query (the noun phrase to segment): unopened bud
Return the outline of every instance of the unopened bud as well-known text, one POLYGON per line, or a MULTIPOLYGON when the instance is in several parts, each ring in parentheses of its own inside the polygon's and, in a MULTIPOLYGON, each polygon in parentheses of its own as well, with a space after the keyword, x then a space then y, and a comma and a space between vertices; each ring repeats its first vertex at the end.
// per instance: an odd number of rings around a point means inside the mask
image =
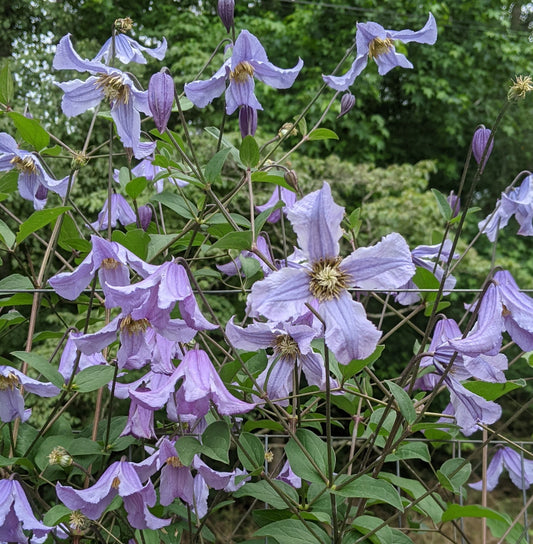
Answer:
POLYGON ((456 195, 455 195, 453 190, 452 190, 447 198, 447 201, 452 211, 452 218, 456 217, 459 213, 461 205, 460 198, 456 195))
POLYGON ((234 0, 218 0, 218 5, 217 10, 218 14, 228 33, 233 25, 234 21, 234 8, 235 4, 234 0))
POLYGON ((281 138, 288 134, 290 136, 295 136, 299 133, 293 123, 284 123, 278 132, 278 136, 281 138))
POLYGON ((167 73, 162 71, 153 75, 150 80, 148 88, 148 101, 150 110, 157 128, 161 133, 166 130, 168 121, 171 113, 174 99, 174 83, 172 77, 167 73))
POLYGON ((241 134, 243 139, 248 135, 254 136, 257 128, 257 110, 247 105, 242 105, 239 110, 239 126, 241 134))
POLYGON ((145 232, 148 228, 150 224, 152 216, 152 211, 150 207, 146 205, 145 205, 138 207, 138 211, 140 226, 145 232))
POLYGON ((62 467, 67 467, 72 465, 73 459, 63 447, 59 446, 54 448, 48 456, 50 466, 51 465, 59 465, 62 467))
POLYGON ((517 76, 513 84, 510 88, 508 92, 508 100, 513 100, 524 99, 527 93, 533 90, 533 81, 531 76, 517 76))
POLYGON ((87 164, 88 160, 88 157, 82 152, 80 152, 75 154, 71 162, 71 168, 74 170, 78 170, 80 169, 87 164))
POLYGON ((341 99, 341 107, 339 115, 336 117, 339 118, 346 114, 354 107, 355 103, 355 97, 352 93, 348 92, 343 95, 341 99))
POLYGON ((133 21, 130 17, 126 17, 124 18, 120 18, 115 20, 114 25, 115 29, 120 32, 123 33, 127 32, 131 30, 133 26, 133 21))
POLYGON ((493 148, 494 140, 492 139, 487 149, 487 144, 492 134, 490 129, 488 129, 481 125, 482 126, 475 131, 472 142, 472 152, 477 163, 480 167, 480 171, 483 172, 484 168, 493 148), (485 152, 485 156, 482 165, 481 162, 485 152))
POLYGON ((298 178, 296 172, 293 170, 289 170, 285 172, 284 177, 285 181, 293 188, 296 190, 298 189, 298 178))

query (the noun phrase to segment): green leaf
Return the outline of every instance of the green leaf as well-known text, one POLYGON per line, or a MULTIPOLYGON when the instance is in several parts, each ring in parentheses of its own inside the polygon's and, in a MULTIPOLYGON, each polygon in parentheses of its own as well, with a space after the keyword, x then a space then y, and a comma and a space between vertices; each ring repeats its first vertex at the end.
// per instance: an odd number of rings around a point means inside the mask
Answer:
POLYGON ((224 136, 220 139, 220 130, 216 127, 207 127, 203 130, 211 136, 218 141, 220 140, 223 148, 228 149, 232 157, 238 165, 240 167, 244 168, 244 166, 241 162, 238 149, 224 136))
POLYGON ((268 537, 272 537, 280 544, 323 544, 332 540, 318 525, 311 523, 305 523, 299 520, 293 519, 287 519, 285 520, 277 521, 269 524, 255 532, 255 536, 268 537))
POLYGON ((224 164, 230 152, 230 148, 222 149, 214 155, 208 163, 205 168, 205 175, 206 181, 210 184, 215 184, 221 181, 221 172, 224 164))
POLYGON ((76 249, 71 245, 77 243, 81 240, 80 235, 73 220, 69 215, 64 215, 63 220, 58 238, 58 245, 64 249, 69 250, 76 249))
POLYGON ((410 441, 401 444, 394 452, 386 457, 386 462, 392 462, 405 459, 418 459, 429 463, 431 460, 427 444, 423 442, 418 442, 410 441))
MULTIPOLYGON (((317 483, 324 483, 328 473, 328 461, 327 446, 325 442, 310 430, 304 429, 298 429, 295 434, 305 450, 314 462, 317 468, 314 467, 307 455, 305 455, 298 443, 292 437, 285 447, 285 452, 289 461, 290 466, 294 473, 301 477, 302 479, 317 483)), ((333 450, 332 456, 333 466, 335 463, 335 458, 333 450)))
POLYGON ((148 251, 148 246, 150 242, 150 236, 142 229, 132 229, 125 233, 118 230, 113 231, 112 236, 112 241, 116 241, 131 251, 136 255, 145 261, 148 251))
POLYGON ((352 476, 342 475, 335 480, 335 484, 331 490, 334 494, 344 497, 372 499, 374 501, 387 503, 399 510, 403 512, 403 505, 399 494, 395 487, 388 482, 382 480, 378 480, 367 475, 363 475, 354 480, 352 476), (343 482, 349 482, 344 485, 343 482))
POLYGON ((252 235, 251 231, 241 231, 237 232, 233 231, 235 232, 230 232, 224 236, 216 242, 209 248, 208 253, 215 249, 227 249, 246 250, 250 250, 252 242, 252 235))
MULTIPOLYGON (((382 519, 372 516, 366 515, 356 517, 351 525, 363 535, 365 535, 369 532, 382 525, 383 521, 382 519)), ((368 539, 375 544, 395 544, 391 528, 387 526, 380 529, 373 534, 368 539)))
POLYGON ((175 445, 179 459, 184 465, 189 466, 192 462, 195 455, 201 453, 203 448, 201 443, 195 438, 191 436, 183 436, 177 440, 175 445))
POLYGON ((202 435, 203 453, 213 459, 218 460, 224 463, 229 463, 229 457, 228 453, 230 445, 230 432, 229 425, 224 421, 215 421, 208 426, 202 435))
POLYGON ((96 442, 88 438, 80 437, 72 440, 68 445, 67 450, 70 455, 74 457, 80 456, 95 455, 103 455, 102 446, 96 442))
POLYGON ((17 246, 31 234, 54 221, 62 214, 72 209, 70 206, 69 206, 46 209, 34 212, 29 218, 20 225, 16 238, 17 246))
POLYGON ((450 220, 452 216, 452 211, 450 206, 446 198, 442 193, 435 189, 431 189, 432 192, 437 202, 437 205, 441 214, 446 221, 450 220))
POLYGON ((48 510, 43 517, 43 524, 50 526, 54 526, 62 522, 67 522, 69 519, 72 512, 65 505, 59 504, 55 505, 48 510))
POLYGON ((8 115, 12 120, 20 135, 25 141, 31 145, 38 151, 42 150, 48 146, 50 141, 50 137, 47 132, 43 129, 38 121, 34 119, 30 119, 19 113, 15 112, 9 112, 8 115))
POLYGON ((58 156, 60 155, 62 151, 62 147, 58 145, 54 145, 54 146, 44 149, 39 153, 43 156, 58 156))
POLYGON ((36 370, 50 382, 60 389, 64 384, 64 378, 43 356, 36 353, 21 351, 15 351, 10 354, 20 359, 36 370))
POLYGON ((523 525, 519 523, 515 523, 511 530, 509 532, 509 528, 513 522, 512 518, 507 514, 503 514, 505 521, 489 518, 487 520, 487 525, 494 537, 500 539, 506 534, 505 541, 509 544, 527 544, 526 538, 523 536, 527 533, 523 525))
POLYGON ((329 129, 325 128, 319 128, 312 131, 308 136, 308 140, 313 141, 332 139, 338 140, 339 138, 337 134, 333 131, 329 129))
POLYGON ((385 381, 388 387, 395 399, 401 414, 404 417, 408 424, 413 424, 417 417, 415 409, 412 400, 405 390, 392 381, 385 381))
POLYGON ((189 219, 195 219, 198 214, 198 211, 195 205, 191 202, 176 194, 164 191, 151 197, 151 201, 160 202, 180 216, 189 219))
MULTIPOLYGON (((284 509, 288 508, 287 503, 282 499, 280 495, 268 482, 263 480, 256 482, 248 482, 233 494, 236 499, 245 496, 250 496, 256 498, 261 502, 266 503, 276 509, 284 509)), ((273 485, 292 500, 294 504, 298 504, 299 502, 298 494, 294 488, 282 481, 274 480, 273 485)))
POLYGON ((97 390, 107 384, 112 380, 115 373, 115 368, 111 366, 97 365, 98 366, 89 367, 79 372, 74 379, 74 388, 80 392, 85 393, 97 390))
POLYGON ((14 87, 13 78, 9 67, 9 63, 7 61, 0 72, 0 102, 4 104, 4 105, 8 105, 12 102, 14 94, 14 87))
POLYGON ((26 277, 19 274, 12 274, 0 280, 0 290, 10 291, 11 290, 20 290, 33 289, 33 285, 30 280, 26 277))
POLYGON ((376 361, 381 355, 385 347, 384 345, 378 345, 375 350, 370 356, 365 359, 361 360, 352 360, 348 365, 339 364, 339 368, 341 372, 344 379, 348 379, 352 377, 359 372, 376 361))
POLYGON ((264 456, 264 446, 260 439, 251 433, 243 432, 240 436, 237 451, 239 459, 246 470, 251 471, 264 466, 265 457, 264 456))
POLYGON ((294 192, 294 188, 289 185, 284 178, 284 177, 276 175, 272 175, 266 172, 262 171, 256 171, 251 173, 251 178, 253 182, 264 182, 273 184, 281 186, 285 188, 294 192))
POLYGON ((465 382, 462 384, 465 388, 489 401, 493 401, 513 390, 525 387, 527 382, 521 378, 514 380, 510 380, 504 383, 492 383, 479 381, 471 382, 465 382))
POLYGON ((453 458, 455 459, 450 459, 444 462, 437 474, 439 481, 444 488, 455 493, 460 493, 463 485, 465 484, 469 477, 471 472, 471 463, 465 463, 464 459, 460 458, 453 458))
POLYGON ((462 506, 458 504, 448 504, 446 510, 441 517, 443 522, 466 517, 496 519, 505 522, 506 520, 503 515, 489 508, 477 505, 466 505, 462 506))
POLYGON ((239 155, 241 160, 246 167, 251 168, 255 167, 258 163, 260 159, 260 154, 258 145, 253 136, 248 135, 243 138, 240 148, 239 155))
POLYGON ((138 177, 128 182, 125 187, 126 192, 130 198, 134 200, 137 199, 147 186, 147 179, 144 177, 138 177))
POLYGON ((255 232, 258 233, 261 231, 265 223, 269 217, 272 213, 274 211, 285 206, 283 201, 277 201, 276 205, 261 212, 259 216, 255 220, 255 232))
POLYGON ((6 246, 10 249, 14 244, 16 240, 15 235, 4 221, 0 219, 0 236, 3 240, 6 246))

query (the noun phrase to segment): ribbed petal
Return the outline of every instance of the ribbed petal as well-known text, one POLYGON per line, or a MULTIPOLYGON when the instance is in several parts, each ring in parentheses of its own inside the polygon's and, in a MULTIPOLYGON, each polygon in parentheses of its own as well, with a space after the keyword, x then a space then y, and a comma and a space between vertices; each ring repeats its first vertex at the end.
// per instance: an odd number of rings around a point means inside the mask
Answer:
POLYGON ((73 340, 77 347, 82 353, 89 354, 100 352, 115 340, 121 316, 118 316, 96 333, 83 335, 73 340))
POLYGON ((336 204, 331 195, 331 190, 328 183, 324 183, 322 189, 309 194, 295 204, 288 210, 287 215, 298 237, 298 244, 312 263, 327 258, 336 258, 339 253, 339 240, 342 235, 342 230, 340 226, 344 213, 344 208, 336 204))
POLYGON ((378 67, 378 73, 381 75, 385 75, 392 69, 399 66, 400 67, 408 69, 412 69, 413 67, 412 63, 402 54, 396 52, 393 47, 389 52, 379 55, 375 60, 378 67))
POLYGON ((509 473, 510 478, 515 485, 520 489, 528 489, 533 483, 533 460, 528 459, 524 459, 522 455, 511 448, 505 447, 503 450, 503 462, 509 473))
POLYGON ((339 363, 347 364, 354 359, 364 359, 373 353, 382 334, 367 318, 364 307, 352 299, 348 292, 344 291, 337 299, 332 299, 320 304, 319 311, 326 323, 325 339, 328 347, 334 354, 339 363))
POLYGON ((242 30, 237 39, 234 46, 231 61, 231 67, 232 71, 241 61, 249 61, 253 59, 260 62, 268 62, 268 58, 264 48, 263 47, 257 37, 256 37, 247 30, 242 30))
POLYGON ((415 274, 415 267, 412 261, 410 251, 407 244, 402 236, 396 233, 391 233, 383 238, 380 242, 370 248, 359 248, 341 262, 341 269, 350 275, 352 279, 350 283, 355 286, 369 290, 376 289, 392 289, 401 287, 415 274))
POLYGON ((186 324, 190 327, 198 331, 201 330, 213 330, 218 328, 219 325, 213 324, 206 319, 201 312, 194 295, 191 295, 178 302, 179 306, 180 312, 186 324))
POLYGON ((521 328, 529 332, 533 332, 533 299, 524 293, 520 292, 519 288, 511 274, 507 271, 498 271, 494 276, 494 281, 498 283, 498 288, 502 298, 503 304, 510 314, 511 318, 521 328))
POLYGON ((310 353, 300 355, 299 359, 301 364, 302 369, 306 377, 308 384, 317 386, 320 390, 324 390, 326 386, 326 376, 324 362, 321 355, 312 351, 308 352, 310 353))
POLYGON ((124 497, 124 508, 128 514, 127 519, 132 527, 141 530, 150 529, 157 530, 170 524, 172 519, 161 519, 156 517, 148 510, 148 506, 154 506, 156 497, 152 482, 148 482, 141 492, 124 497), (153 502, 151 499, 153 496, 153 502))
MULTIPOLYGON (((0 153, 5 154, 14 154, 14 155, 18 154, 18 147, 16 141, 13 137, 6 133, 1 132, 0 135, 0 153)), ((10 165, 12 166, 7 169, 12 169, 14 165, 10 165)), ((0 170, 4 170, 1 167, 0 170)), ((11 157, 8 158, 11 160, 11 157)))
POLYGON ((245 81, 239 82, 231 81, 226 91, 226 114, 231 115, 239 106, 247 106, 256 110, 263 110, 263 108, 257 99, 254 93, 255 85, 254 79, 250 75, 245 81))
POLYGON ((209 80, 203 81, 194 81, 185 85, 184 90, 187 97, 193 104, 200 108, 204 107, 211 103, 214 99, 220 96, 224 93, 226 86, 226 69, 229 65, 229 61, 226 61, 222 66, 209 80))
POLYGON ((248 310, 251 316, 263 315, 269 319, 282 321, 298 317, 306 311, 305 303, 312 300, 312 296, 309 290, 309 270, 303 268, 285 268, 273 273, 266 278, 255 283, 248 298, 248 310))
MULTIPOLYGON (((499 479, 504 467, 503 462, 503 449, 498 449, 494 455, 492 459, 487 468, 486 477, 486 488, 488 492, 494 490, 498 483, 499 479)), ((476 490, 481 491, 483 487, 483 480, 479 480, 481 481, 469 484, 469 488, 470 487, 476 490)))
POLYGON ((57 84, 64 92, 62 100, 62 111, 68 117, 76 116, 86 111, 91 108, 95 107, 103 100, 104 96, 102 88, 97 88, 95 84, 99 81, 97 77, 91 76, 86 81, 74 80, 57 84))
POLYGON ((257 377, 257 382, 260 387, 267 392, 269 399, 282 406, 288 406, 288 398, 293 388, 293 374, 295 363, 293 360, 283 357, 277 359, 272 356, 263 372, 257 377), (280 401, 277 399, 284 399, 280 401))
POLYGON ((234 317, 232 317, 227 324, 226 329, 226 334, 233 347, 250 351, 255 351, 259 349, 264 349, 273 346, 279 333, 274 332, 273 328, 270 324, 257 322, 247 326, 246 328, 241 327, 234 324, 234 317))
POLYGON ((255 77, 259 80, 273 88, 280 89, 286 89, 291 87, 303 66, 303 62, 301 58, 293 68, 283 69, 277 67, 271 63, 258 61, 254 59, 250 63, 253 67, 255 71, 255 77))
POLYGON ((79 72, 105 73, 109 73, 109 68, 100 62, 96 61, 91 61, 86 59, 82 59, 74 49, 71 42, 71 35, 67 33, 60 41, 56 49, 56 53, 53 62, 53 68, 57 70, 67 69, 68 70, 75 70, 79 72))
POLYGON ((437 27, 435 19, 433 15, 429 13, 428 19, 423 28, 417 31, 408 30, 394 31, 387 31, 393 40, 399 40, 405 43, 414 42, 433 45, 437 39, 437 27))
MULTIPOLYGON (((167 49, 167 43, 164 37, 160 46, 153 48, 144 47, 135 40, 123 34, 115 34, 115 57, 121 62, 125 64, 132 62, 143 64, 147 62, 142 53, 145 53, 161 61, 164 57, 167 49)), ((109 38, 92 61, 100 61, 102 58, 106 63, 111 56, 112 38, 109 38)))
POLYGON ((356 58, 352 64, 351 68, 343 76, 323 75, 322 77, 325 83, 331 88, 337 91, 346 91, 353 83, 367 65, 368 55, 361 55, 356 58))

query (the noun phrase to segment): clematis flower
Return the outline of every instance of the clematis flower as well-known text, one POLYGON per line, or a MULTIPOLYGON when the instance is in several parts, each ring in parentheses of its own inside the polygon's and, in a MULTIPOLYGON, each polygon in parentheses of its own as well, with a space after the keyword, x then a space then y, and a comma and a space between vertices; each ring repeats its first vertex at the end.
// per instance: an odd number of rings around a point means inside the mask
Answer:
MULTIPOLYGON (((135 212, 124 197, 116 192, 111 195, 111 227, 115 229, 119 221, 123 226, 137 222, 135 212)), ((109 225, 109 208, 108 199, 106 199, 102 209, 98 215, 98 220, 92 223, 91 226, 96 230, 106 230, 109 225)))
POLYGON ((64 198, 68 187, 68 176, 60 180, 56 180, 47 174, 45 169, 37 156, 30 152, 25 150, 19 149, 15 140, 9 135, 5 133, 0 133, 0 171, 9 171, 15 168, 19 171, 18 184, 18 189, 21 197, 27 200, 32 201, 36 210, 40 210, 45 206, 48 192, 49 191, 55 192, 64 198))
MULTIPOLYGON (((515 486, 522 490, 528 489, 533 483, 533 460, 523 459, 521 455, 510 447, 502 447, 497 450, 487 468, 486 481, 486 490, 491 491, 497 486, 500 476, 505 468, 508 472, 511 480, 515 486)), ((472 483, 468 487, 481 491, 483 487, 483 481, 472 483)))
POLYGON ((148 88, 148 99, 150 110, 152 114, 154 122, 159 132, 162 133, 166 130, 172 109, 174 98, 174 83, 172 78, 167 72, 159 72, 151 76, 148 88))
POLYGON ((164 37, 160 45, 154 48, 150 48, 143 46, 133 39, 122 33, 117 33, 114 37, 107 40, 92 61, 103 61, 108 64, 113 56, 125 65, 133 62, 140 64, 146 64, 147 62, 144 56, 146 54, 158 60, 162 60, 166 53, 167 47, 167 43, 164 37), (114 41, 114 50, 113 47, 113 39, 114 41))
POLYGON ((69 33, 59 41, 53 63, 53 67, 58 70, 66 69, 81 72, 88 72, 92 75, 85 81, 75 80, 56 84, 65 92, 62 101, 62 111, 69 117, 76 116, 99 104, 104 99, 109 101, 111 108, 110 112, 117 129, 119 137, 125 147, 132 149, 135 157, 141 159, 151 154, 155 148, 155 142, 140 142, 140 113, 151 115, 148 103, 147 91, 138 90, 133 81, 126 73, 97 61, 83 60, 74 49, 70 39, 69 33))
POLYGON ((132 527, 139 529, 159 529, 169 524, 171 520, 156 518, 147 508, 154 506, 156 501, 156 493, 152 483, 148 478, 155 472, 154 459, 150 458, 140 463, 133 463, 125 461, 119 461, 111 464, 94 485, 85 489, 79 490, 57 483, 56 488, 56 493, 61 502, 71 510, 78 510, 90 519, 95 520, 99 518, 110 504, 115 496, 119 495, 123 500, 125 509, 128 514, 127 518, 132 527), (141 482, 148 481, 145 485, 141 482))
MULTIPOLYGON (((74 364, 77 358, 77 349, 75 343, 75 339, 80 337, 83 333, 75 332, 70 332, 61 356, 58 368, 59 373, 64 377, 66 383, 69 381, 74 370, 74 364)), ((105 365, 108 363, 101 353, 97 353, 90 355, 80 354, 80 355, 76 372, 78 372, 92 366, 101 365, 105 365)))
POLYGON ((232 55, 214 75, 211 79, 204 81, 196 81, 186 84, 184 88, 187 98, 199 108, 203 108, 226 91, 226 113, 231 114, 240 106, 247 106, 255 110, 263 110, 254 93, 254 77, 266 84, 277 89, 285 89, 292 86, 303 65, 303 61, 300 58, 295 67, 288 69, 281 69, 270 63, 263 47, 257 38, 246 30, 242 30, 235 42, 232 55), (226 80, 230 81, 226 90, 226 80))
POLYGON ((329 185, 325 182, 323 188, 308 195, 291 207, 286 214, 298 238, 303 264, 291 263, 291 266, 272 273, 265 279, 254 284, 248 300, 248 312, 253 318, 261 314, 271 320, 283 321, 300 316, 306 311, 306 303, 317 303, 318 310, 325 322, 325 341, 340 363, 347 364, 353 359, 363 359, 372 354, 382 333, 367 319, 365 310, 361 303, 354 301, 348 291, 349 287, 360 287, 366 290, 383 289, 393 290, 406 283, 414 274, 415 270, 407 243, 399 234, 394 233, 384 237, 382 241, 370 248, 359 248, 343 260, 339 255, 339 240, 342 234, 341 221, 345 210, 333 201, 329 185))
POLYGON ((356 78, 366 67, 369 57, 377 63, 379 75, 384 75, 397 66, 405 68, 413 68, 412 63, 402 54, 396 52, 394 45, 395 40, 405 43, 414 42, 434 45, 437 38, 437 29, 435 20, 431 12, 425 25, 420 31, 405 30, 397 31, 384 29, 379 23, 370 22, 357 24, 356 42, 357 50, 356 58, 349 71, 344 76, 323 75, 323 79, 328 86, 337 91, 346 91, 354 82, 356 78))
POLYGON ((48 534, 54 528, 45 525, 36 519, 23 489, 18 481, 11 479, 2 479, 0 482, 0 542, 9 542, 39 544, 44 542, 48 534), (32 536, 29 540, 24 531, 32 531, 32 536))
POLYGON ((283 208, 279 208, 271 213, 267 220, 270 223, 275 223, 279 221, 281 217, 282 209, 285 213, 296 201, 296 193, 281 186, 276 186, 273 191, 271 196, 265 204, 261 205, 256 205, 255 207, 257 211, 262 212, 276 205, 281 200, 285 205, 283 208))
MULTIPOLYGON (((255 259, 259 264, 265 276, 273 271, 270 266, 261 259, 254 253, 251 251, 245 250, 240 253, 240 256, 236 257, 232 262, 216 266, 219 271, 229 276, 234 276, 240 273, 242 266, 241 258, 248 258, 255 259)), ((270 262, 274 264, 274 260, 271 254, 271 251, 264 236, 260 235, 257 237, 256 244, 257 248, 265 257, 270 258, 270 262)))
POLYGON ((31 410, 24 410, 24 399, 20 390, 20 385, 26 391, 42 397, 53 397, 59 394, 59 388, 49 382, 41 382, 31 378, 13 367, 2 365, 0 368, 0 420, 4 422, 9 422, 19 417, 23 423, 30 417, 31 410))

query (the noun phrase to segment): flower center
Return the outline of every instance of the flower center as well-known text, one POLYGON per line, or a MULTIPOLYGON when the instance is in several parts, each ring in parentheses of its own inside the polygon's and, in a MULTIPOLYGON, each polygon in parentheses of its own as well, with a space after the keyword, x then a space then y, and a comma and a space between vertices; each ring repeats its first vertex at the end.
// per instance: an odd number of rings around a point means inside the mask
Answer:
POLYGON ((275 353, 282 357, 286 358, 290 360, 295 361, 300 354, 300 351, 297 343, 291 336, 287 334, 276 336, 275 341, 274 349, 275 353))
POLYGON ((34 159, 29 155, 23 158, 17 156, 13 157, 10 162, 16 169, 24 173, 29 174, 36 174, 37 170, 34 159))
POLYGON ((128 104, 130 91, 129 86, 125 85, 122 76, 109 74, 99 74, 98 80, 95 84, 96 88, 101 89, 103 91, 105 98, 112 102, 119 102, 124 104, 128 104))
POLYGON ((118 489, 121 482, 118 476, 115 476, 112 482, 111 487, 115 489, 118 489))
POLYGON ((506 307, 503 303, 502 306, 502 316, 505 317, 511 315, 511 313, 506 307))
POLYGON ((138 320, 133 320, 130 314, 121 320, 120 327, 120 331, 128 333, 126 334, 132 335, 140 333, 144 333, 149 325, 149 321, 145 318, 138 320))
POLYGON ((102 261, 102 267, 107 270, 114 270, 118 268, 119 267, 121 263, 115 259, 113 258, 104 258, 102 261))
POLYGON ((243 83, 247 81, 251 77, 253 77, 254 71, 253 67, 250 63, 246 61, 242 61, 236 66, 234 70, 230 72, 230 79, 236 83, 243 83))
POLYGON ((322 259, 314 263, 310 274, 311 278, 309 287, 312 295, 322 302, 336 298, 338 298, 342 291, 347 288, 347 283, 350 276, 339 268, 342 259, 339 257, 336 258, 330 258, 322 259))
POLYGON ((170 456, 165 462, 175 468, 179 468, 184 466, 182 462, 180 461, 179 457, 175 456, 170 456))
POLYGON ((0 391, 9 389, 12 390, 20 384, 18 377, 14 374, 10 372, 7 376, 0 376, 0 391))
POLYGON ((394 46, 391 38, 380 39, 382 38, 374 38, 369 44, 369 58, 375 59, 380 56, 387 53, 392 50, 394 46))

